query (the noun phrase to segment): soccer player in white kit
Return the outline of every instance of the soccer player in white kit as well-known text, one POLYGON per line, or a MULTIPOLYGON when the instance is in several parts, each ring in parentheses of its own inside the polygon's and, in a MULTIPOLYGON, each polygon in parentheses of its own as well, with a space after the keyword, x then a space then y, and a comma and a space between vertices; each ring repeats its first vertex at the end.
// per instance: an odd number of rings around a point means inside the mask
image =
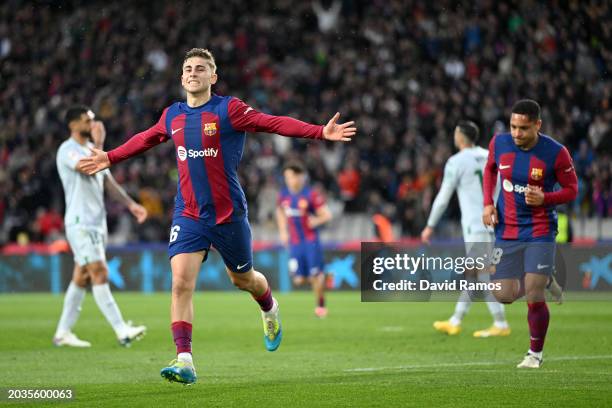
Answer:
MULTIPOLYGON (((488 156, 487 150, 475 145, 479 135, 479 130, 476 124, 470 121, 460 121, 454 131, 454 143, 459 152, 449 158, 445 167, 442 184, 439 192, 434 201, 427 224, 421 234, 422 241, 430 244, 434 229, 448 205, 453 193, 457 191, 460 206, 462 230, 467 255, 474 251, 483 251, 491 249, 495 240, 493 232, 488 230, 482 222, 483 199, 482 180, 484 167, 488 156)), ((492 293, 488 290, 483 293, 489 310, 494 320, 494 324, 487 329, 477 331, 473 333, 474 337, 506 336, 510 334, 510 329, 506 319, 503 305, 497 302, 492 293)), ((472 304, 472 297, 468 290, 461 291, 453 316, 448 320, 434 322, 434 329, 452 335, 460 334, 461 328, 461 322, 472 304)), ((478 281, 485 282, 490 282, 489 272, 485 270, 479 271, 470 271, 470 275, 476 272, 478 281)), ((466 271, 466 277, 470 277, 466 271)))
POLYGON ((105 137, 105 129, 101 121, 94 121, 94 113, 85 106, 73 106, 66 112, 66 122, 70 132, 70 138, 63 142, 58 150, 56 160, 65 195, 66 208, 64 221, 67 238, 73 253, 75 262, 72 279, 65 295, 63 309, 53 340, 55 346, 90 347, 90 343, 80 339, 71 331, 78 318, 88 283, 91 283, 93 296, 99 308, 112 327, 120 344, 128 347, 132 341, 141 337, 146 331, 146 326, 135 326, 125 321, 111 293, 108 281, 108 269, 106 264, 105 249, 107 238, 106 212, 104 202, 104 182, 113 197, 126 205, 139 224, 144 222, 147 216, 146 209, 132 200, 107 170, 91 176, 79 170, 77 164, 80 159, 90 155, 92 147, 102 148, 105 137))

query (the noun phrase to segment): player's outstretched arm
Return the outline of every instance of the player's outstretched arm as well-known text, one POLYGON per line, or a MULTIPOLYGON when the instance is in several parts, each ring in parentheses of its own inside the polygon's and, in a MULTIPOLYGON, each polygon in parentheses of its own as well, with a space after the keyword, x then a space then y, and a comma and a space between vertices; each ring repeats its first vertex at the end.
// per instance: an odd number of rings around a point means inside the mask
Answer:
POLYGON ((286 116, 275 116, 262 113, 254 109, 237 98, 233 98, 228 105, 228 114, 233 128, 239 131, 276 133, 284 136, 348 142, 356 133, 357 129, 352 121, 340 124, 337 121, 341 113, 336 113, 325 126, 311 124, 286 116))
POLYGON ((135 135, 118 147, 108 152, 108 153, 98 149, 92 149, 92 156, 82 159, 77 166, 77 170, 91 175, 107 168, 114 164, 135 156, 169 139, 168 135, 165 128, 165 119, 168 107, 163 112, 159 120, 155 125, 148 129, 135 135))
POLYGON ((91 156, 80 159, 76 166, 76 170, 80 172, 85 174, 92 175, 98 172, 110 167, 111 163, 108 157, 108 153, 102 150, 94 148, 91 148, 92 155, 91 156))

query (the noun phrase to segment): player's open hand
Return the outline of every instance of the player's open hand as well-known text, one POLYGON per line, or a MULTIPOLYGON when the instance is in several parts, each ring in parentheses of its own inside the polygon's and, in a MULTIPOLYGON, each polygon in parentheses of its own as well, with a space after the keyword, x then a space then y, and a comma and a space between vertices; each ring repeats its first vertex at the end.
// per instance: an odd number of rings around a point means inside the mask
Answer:
POLYGON ((434 232, 433 228, 429 226, 426 226, 423 230, 421 234, 421 241, 424 243, 429 245, 431 242, 431 237, 433 236, 433 232, 434 232))
POLYGON ((498 224, 499 220, 498 218, 498 214, 496 209, 495 206, 491 205, 486 205, 483 212, 482 218, 484 225, 491 227, 493 227, 498 224))
POLYGON ((536 186, 528 185, 525 194, 525 200, 527 205, 534 206, 541 206, 544 202, 544 193, 540 187, 536 186))
POLYGON ((323 128, 323 136, 324 140, 349 142, 356 133, 357 129, 354 125, 354 121, 350 121, 342 124, 338 124, 337 121, 341 113, 337 112, 323 128))
POLYGON ((76 166, 76 170, 89 175, 92 175, 100 171, 110 167, 111 163, 106 152, 99 149, 93 148, 89 150, 91 150, 92 154, 91 156, 80 159, 76 166))
POLYGON ((138 224, 142 224, 146 219, 148 215, 146 208, 141 205, 134 202, 129 205, 129 209, 132 214, 136 219, 138 223, 138 224))

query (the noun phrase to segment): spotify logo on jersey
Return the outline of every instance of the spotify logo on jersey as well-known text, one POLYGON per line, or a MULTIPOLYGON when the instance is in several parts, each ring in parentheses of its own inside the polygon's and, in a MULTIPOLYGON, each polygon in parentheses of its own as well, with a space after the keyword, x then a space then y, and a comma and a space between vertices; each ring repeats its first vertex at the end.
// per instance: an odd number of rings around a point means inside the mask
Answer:
POLYGON ((527 186, 522 185, 514 184, 509 180, 508 179, 504 179, 502 183, 502 186, 505 191, 511 193, 511 192, 515 192, 521 194, 525 194, 527 190, 527 186))
POLYGON ((178 157, 181 161, 185 161, 187 157, 187 153, 186 149, 182 146, 179 146, 177 149, 177 153, 178 157))
POLYGON ((507 179, 504 179, 503 182, 503 189, 508 192, 513 192, 513 185, 511 181, 507 179))

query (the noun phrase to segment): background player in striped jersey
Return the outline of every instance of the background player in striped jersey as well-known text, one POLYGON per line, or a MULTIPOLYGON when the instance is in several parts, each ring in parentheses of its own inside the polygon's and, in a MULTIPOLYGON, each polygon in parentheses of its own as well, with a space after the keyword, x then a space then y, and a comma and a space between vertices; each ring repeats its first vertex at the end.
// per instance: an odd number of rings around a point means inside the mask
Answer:
MULTIPOLYGON (((443 180, 439 192, 434 201, 427 224, 421 234, 422 242, 429 243, 435 228, 447 207, 452 195, 456 190, 459 200, 463 236, 467 254, 474 257, 483 255, 472 253, 476 251, 490 253, 494 237, 492 233, 482 224, 481 215, 483 210, 482 197, 482 178, 488 152, 475 144, 479 136, 479 130, 476 124, 470 121, 460 121, 454 131, 454 143, 459 152, 449 158, 445 166, 443 180)), ((483 294, 489 310, 494 320, 494 324, 490 328, 473 332, 474 337, 506 336, 510 334, 510 329, 505 317, 503 305, 497 302, 491 292, 487 290, 483 294)), ((464 289, 461 293, 453 315, 449 320, 434 322, 434 329, 452 335, 458 334, 461 330, 461 321, 470 308, 473 294, 464 289)), ((489 271, 482 271, 466 271, 466 279, 477 279, 482 282, 490 282, 489 271)))
POLYGON ((120 344, 127 346, 133 340, 144 334, 146 329, 143 325, 135 327, 125 322, 110 290, 105 254, 107 235, 106 212, 104 202, 104 186, 106 186, 113 197, 127 206, 139 223, 144 222, 147 216, 146 209, 132 200, 116 181, 108 170, 92 176, 88 175, 77 164, 81 158, 89 155, 92 147, 102 148, 105 138, 105 129, 101 121, 94 121, 94 113, 85 106, 75 106, 67 110, 66 123, 70 130, 70 138, 63 142, 58 150, 56 160, 65 195, 65 215, 64 220, 66 235, 73 253, 75 263, 72 279, 65 295, 63 309, 53 340, 56 346, 91 347, 90 343, 80 339, 72 332, 72 328, 77 321, 88 283, 92 283, 92 293, 99 308, 113 328, 120 344))
POLYGON ((187 97, 186 102, 176 102, 164 110, 157 124, 108 153, 94 148, 91 156, 81 161, 83 168, 93 174, 172 138, 176 148, 176 159, 179 175, 174 216, 169 242, 169 254, 172 272, 172 288, 171 325, 178 357, 160 372, 169 381, 192 383, 197 380, 191 353, 191 341, 193 314, 192 296, 201 265, 212 244, 223 258, 228 276, 236 287, 249 292, 260 305, 264 327, 264 342, 267 349, 272 352, 279 347, 282 337, 277 303, 264 276, 253 269, 251 232, 247 217, 246 198, 238 180, 237 170, 245 144, 245 132, 264 132, 296 137, 348 142, 356 134, 354 122, 338 124, 339 113, 335 114, 325 126, 313 125, 287 117, 269 115, 259 112, 235 97, 211 94, 211 86, 217 82, 216 64, 209 50, 195 48, 187 52, 183 62, 181 82, 187 97))
POLYGON ((277 220, 281 242, 289 249, 289 268, 292 275, 294 285, 300 286, 308 281, 311 285, 317 301, 315 313, 318 317, 326 317, 327 313, 324 294, 325 278, 323 253, 319 239, 319 228, 331 220, 332 215, 321 194, 306 184, 306 171, 300 163, 292 162, 285 165, 283 173, 286 185, 281 191, 278 198, 277 215, 277 220))
POLYGON ((551 288, 551 292, 560 302, 561 292, 553 277, 555 258, 555 237, 557 233, 557 218, 555 206, 573 201, 577 194, 577 178, 568 150, 552 138, 541 133, 540 105, 532 100, 520 100, 513 106, 510 122, 511 132, 496 135, 490 142, 488 159, 484 176, 484 201, 483 222, 489 226, 495 226, 497 248, 501 249, 500 256, 493 279, 501 284, 501 289, 494 294, 500 302, 511 303, 525 294, 528 306, 528 320, 530 336, 530 349, 518 368, 539 368, 542 363, 542 352, 549 321, 549 311, 545 301, 545 287, 551 288), (499 172, 501 187, 496 209, 493 203, 493 192, 499 172))

